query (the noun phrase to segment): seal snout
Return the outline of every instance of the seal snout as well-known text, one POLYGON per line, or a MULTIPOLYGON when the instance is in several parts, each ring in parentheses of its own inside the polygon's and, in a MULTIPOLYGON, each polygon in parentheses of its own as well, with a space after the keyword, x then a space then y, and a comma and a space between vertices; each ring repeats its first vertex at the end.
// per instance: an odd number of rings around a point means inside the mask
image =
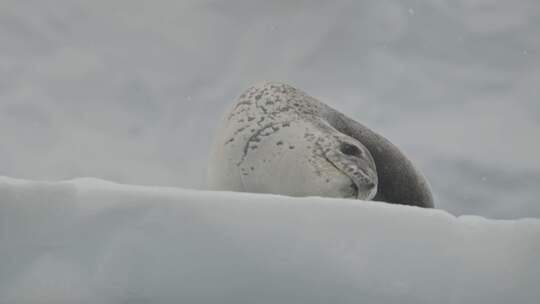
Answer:
POLYGON ((372 182, 364 184, 359 185, 352 180, 349 185, 343 188, 341 192, 344 198, 351 198, 363 200, 369 200, 373 198, 376 194, 376 184, 372 182))
POLYGON ((372 156, 368 149, 363 146, 362 143, 346 138, 344 138, 335 142, 335 149, 329 151, 325 154, 327 159, 343 174, 349 178, 349 182, 341 188, 342 197, 364 200, 371 200, 377 193, 377 187, 378 183, 377 170, 372 156))
POLYGON ((352 185, 350 187, 354 193, 354 197, 358 199, 369 200, 373 198, 376 194, 377 190, 378 179, 374 161, 369 151, 359 143, 352 143, 348 141, 340 141, 338 147, 337 158, 333 158, 335 165, 343 171, 351 180, 352 185))
POLYGON ((377 185, 375 182, 371 181, 361 185, 360 187, 357 186, 358 191, 356 192, 358 193, 357 197, 358 199, 367 200, 371 200, 376 195, 377 191, 377 185))

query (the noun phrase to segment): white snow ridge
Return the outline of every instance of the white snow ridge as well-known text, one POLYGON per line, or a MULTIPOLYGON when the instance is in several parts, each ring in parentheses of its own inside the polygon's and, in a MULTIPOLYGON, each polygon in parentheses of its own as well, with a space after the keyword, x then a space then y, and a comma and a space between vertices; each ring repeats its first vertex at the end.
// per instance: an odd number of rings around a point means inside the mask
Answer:
POLYGON ((455 217, 443 211, 373 202, 320 198, 293 198, 271 195, 199 191, 168 188, 128 186, 92 179, 80 179, 64 182, 37 182, 0 178, 0 303, 292 303, 539 303, 540 259, 540 219, 492 220, 470 216, 455 217))

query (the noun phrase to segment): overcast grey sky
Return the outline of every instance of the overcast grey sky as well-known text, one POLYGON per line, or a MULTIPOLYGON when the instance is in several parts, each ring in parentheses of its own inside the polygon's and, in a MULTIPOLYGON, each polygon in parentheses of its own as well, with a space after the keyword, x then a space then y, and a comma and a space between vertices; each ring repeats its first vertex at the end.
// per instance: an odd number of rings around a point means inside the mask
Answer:
POLYGON ((205 189, 206 159, 215 127, 226 106, 250 84, 262 80, 276 80, 290 83, 376 130, 401 147, 422 170, 432 184, 437 206, 456 214, 475 214, 496 218, 540 217, 540 142, 540 105, 537 88, 540 80, 540 4, 537 0, 519 1, 458 0, 454 1, 253 1, 163 0, 149 1, 121 0, 85 1, 55 0, 51 1, 1 0, 0 5, 0 138, 0 175, 22 178, 55 180, 89 176, 125 183, 174 186, 205 189))

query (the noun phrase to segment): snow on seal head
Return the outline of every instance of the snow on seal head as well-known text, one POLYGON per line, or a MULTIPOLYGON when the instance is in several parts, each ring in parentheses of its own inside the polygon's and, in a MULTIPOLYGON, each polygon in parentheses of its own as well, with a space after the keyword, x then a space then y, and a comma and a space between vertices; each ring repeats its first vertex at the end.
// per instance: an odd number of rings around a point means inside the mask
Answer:
POLYGON ((226 113, 216 135, 210 156, 208 171, 210 189, 280 194, 294 196, 316 196, 350 198, 369 200, 373 199, 393 203, 432 207, 434 203, 427 182, 406 157, 388 140, 303 92, 289 85, 276 82, 266 82, 252 86, 242 94, 226 113))

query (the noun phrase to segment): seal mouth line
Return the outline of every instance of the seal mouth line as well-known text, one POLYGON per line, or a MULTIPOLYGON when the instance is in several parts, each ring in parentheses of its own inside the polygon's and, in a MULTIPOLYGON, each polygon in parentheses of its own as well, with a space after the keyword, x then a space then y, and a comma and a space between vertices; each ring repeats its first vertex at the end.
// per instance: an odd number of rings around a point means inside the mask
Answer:
POLYGON ((330 161, 328 157, 323 153, 323 158, 328 162, 335 168, 340 172, 341 172, 350 179, 351 182, 354 187, 355 193, 355 197, 358 198, 360 192, 359 191, 359 186, 351 176, 342 170, 337 167, 332 161, 330 161))

